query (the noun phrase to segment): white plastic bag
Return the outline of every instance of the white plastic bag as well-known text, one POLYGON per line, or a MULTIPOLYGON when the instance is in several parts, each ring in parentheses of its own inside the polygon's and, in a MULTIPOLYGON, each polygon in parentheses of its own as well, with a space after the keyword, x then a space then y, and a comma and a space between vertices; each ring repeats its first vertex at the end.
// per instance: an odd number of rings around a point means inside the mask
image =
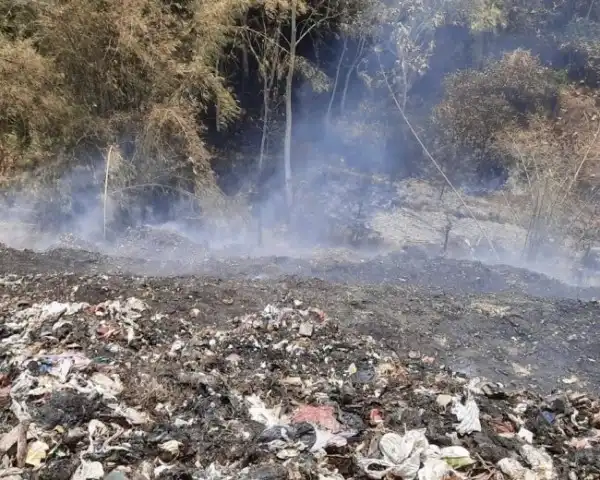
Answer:
POLYGON ((481 426, 479 416, 479 409, 475 401, 469 396, 463 405, 459 398, 455 398, 452 409, 452 413, 456 416, 459 423, 455 428, 459 434, 463 435, 481 431, 481 426))

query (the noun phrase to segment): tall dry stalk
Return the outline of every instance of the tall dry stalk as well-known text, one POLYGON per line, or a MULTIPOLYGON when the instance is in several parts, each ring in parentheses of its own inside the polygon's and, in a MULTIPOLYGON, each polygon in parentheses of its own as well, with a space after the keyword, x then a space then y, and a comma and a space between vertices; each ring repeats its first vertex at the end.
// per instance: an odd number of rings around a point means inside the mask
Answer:
POLYGON ((111 165, 111 157, 113 146, 111 145, 108 150, 106 162, 105 175, 104 185, 103 208, 103 236, 105 241, 107 238, 107 207, 108 195, 109 173, 111 165))

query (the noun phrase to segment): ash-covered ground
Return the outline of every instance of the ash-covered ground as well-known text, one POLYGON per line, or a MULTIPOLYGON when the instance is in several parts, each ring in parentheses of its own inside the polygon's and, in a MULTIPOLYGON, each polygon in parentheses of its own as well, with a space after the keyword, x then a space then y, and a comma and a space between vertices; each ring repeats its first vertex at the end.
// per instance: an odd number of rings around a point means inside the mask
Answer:
POLYGON ((0 404, 1 412, 0 466, 14 478, 200 478, 205 479, 232 478, 416 478, 429 480, 454 478, 503 479, 599 478, 600 404, 596 399, 600 386, 598 320, 600 291, 594 288, 578 288, 527 270, 434 256, 416 247, 390 253, 363 255, 348 250, 315 252, 309 257, 209 255, 198 245, 163 245, 145 260, 63 247, 45 252, 0 248, 0 404), (456 427, 463 408, 471 415, 469 428, 456 427), (414 435, 413 442, 389 447, 403 435, 414 435), (474 387, 473 378, 489 380, 485 388, 474 387), (433 449, 461 447, 446 454, 430 453, 433 449), (408 449, 394 457, 389 448, 408 449))
MULTIPOLYGON (((209 284, 215 286, 214 301, 207 304, 216 316, 226 307, 218 299, 226 295, 243 308, 257 309, 292 294, 335 315, 343 326, 391 342, 399 352, 419 351, 434 356, 457 371, 470 375, 483 375, 493 380, 523 385, 535 385, 546 390, 563 385, 564 379, 577 376, 579 386, 595 389, 600 385, 600 370, 597 366, 600 344, 594 333, 600 307, 600 288, 577 287, 529 270, 429 255, 424 249, 414 247, 387 254, 368 255, 346 250, 316 250, 311 257, 211 255, 199 245, 171 244, 164 257, 179 260, 158 260, 167 243, 162 237, 146 260, 141 258, 111 256, 70 248, 60 248, 41 253, 3 248, 0 259, 2 273, 33 279, 22 283, 24 291, 39 287, 53 292, 53 300, 64 298, 85 277, 94 282, 107 278, 116 286, 111 296, 136 295, 134 290, 125 293, 128 285, 149 284, 165 292, 164 303, 177 302, 184 311, 195 308, 195 293, 209 284), (168 299, 170 290, 176 298, 168 299)), ((91 301, 82 297, 78 293, 77 301, 91 301)))

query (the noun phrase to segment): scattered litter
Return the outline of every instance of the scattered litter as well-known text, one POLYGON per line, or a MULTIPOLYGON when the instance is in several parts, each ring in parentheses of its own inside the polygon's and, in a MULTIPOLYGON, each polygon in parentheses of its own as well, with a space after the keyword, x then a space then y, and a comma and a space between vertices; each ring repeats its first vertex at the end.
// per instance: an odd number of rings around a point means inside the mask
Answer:
POLYGON ((164 451, 168 453, 173 457, 179 456, 180 450, 183 445, 181 442, 174 440, 169 440, 159 445, 159 448, 164 451))
POLYGON ((273 409, 267 408, 262 400, 255 395, 253 395, 246 398, 246 400, 250 406, 248 410, 252 420, 259 422, 268 428, 278 425, 287 423, 287 419, 281 418, 281 407, 277 407, 273 409))
POLYGON ((380 425, 384 423, 383 412, 379 409, 372 409, 369 415, 369 421, 372 426, 375 426, 380 425))
POLYGON ((475 401, 471 396, 468 395, 464 404, 460 398, 455 398, 452 409, 452 413, 456 415, 457 419, 460 423, 456 425, 456 429, 459 434, 463 435, 481 431, 481 426, 479 416, 479 409, 475 401))
POLYGON ((517 436, 522 439, 528 443, 533 443, 534 439, 534 437, 533 432, 530 431, 525 428, 522 428, 518 431, 517 436))
POLYGON ((312 323, 308 322, 304 322, 300 324, 299 333, 301 335, 307 337, 311 337, 313 332, 313 327, 312 323))
POLYGON ((133 408, 116 404, 108 405, 107 406, 113 409, 116 414, 120 415, 128 421, 132 425, 146 425, 151 422, 150 418, 148 414, 144 412, 140 412, 133 408))
POLYGON ((541 414, 545 421, 549 424, 555 423, 554 422, 556 417, 553 412, 547 411, 542 411, 541 414))
POLYGON ((505 458, 499 461, 498 466, 501 472, 507 476, 511 480, 554 480, 558 478, 555 473, 552 458, 544 451, 540 448, 536 448, 530 445, 523 445, 520 452, 530 468, 526 468, 516 458, 505 458))
POLYGON ((11 430, 3 435, 0 439, 0 455, 1 455, 9 451, 18 442, 21 429, 21 425, 19 424, 11 429, 11 430))
POLYGON ((424 461, 423 466, 418 473, 418 480, 448 480, 462 478, 451 468, 449 464, 442 460, 434 458, 429 458, 424 461))
POLYGON ((101 462, 96 461, 90 462, 82 460, 80 465, 73 475, 71 480, 93 480, 100 479, 104 477, 104 469, 101 462))
POLYGON ((531 375, 531 371, 530 368, 526 367, 523 366, 513 362, 512 364, 513 370, 515 374, 521 377, 527 377, 531 375))
MULTIPOLYGON (((463 379, 420 352, 394 352, 375 339, 342 329, 322 311, 291 299, 231 319, 219 319, 218 330, 198 320, 205 317, 202 309, 151 307, 149 301, 131 296, 108 300, 104 292, 96 303, 32 302, 11 308, 0 337, 4 355, 0 371, 0 414, 4 422, 0 435, 0 479, 51 478, 60 470, 72 480, 191 478, 218 480, 281 478, 335 480, 355 478, 437 480, 478 479, 551 480, 592 477, 600 466, 591 453, 600 448, 600 401, 587 395, 564 391, 544 399, 529 391, 511 390, 481 378, 463 379)), ((227 295, 217 301, 238 309, 243 303, 227 295)))
POLYGON ((46 455, 50 447, 45 443, 41 441, 35 441, 30 444, 26 455, 25 464, 34 467, 39 467, 44 459, 46 458, 46 455))
POLYGON ((572 376, 570 377, 561 379, 564 384, 570 385, 578 382, 579 380, 576 376, 572 376))
POLYGON ((471 465, 476 462, 471 458, 470 453, 466 448, 458 446, 452 446, 440 449, 440 457, 449 465, 454 468, 459 469, 471 465))
POLYGON ((448 406, 453 402, 453 397, 450 395, 445 394, 441 394, 437 396, 436 402, 440 407, 445 409, 448 406))
POLYGON ((520 453, 540 480, 552 480, 555 478, 553 461, 550 455, 540 447, 537 448, 531 445, 523 445, 521 448, 520 453))
POLYGON ((395 433, 388 433, 382 436, 379 442, 379 449, 382 455, 382 459, 360 458, 359 462, 365 474, 372 479, 382 479, 391 476, 409 480, 417 478, 428 479, 442 478, 449 473, 454 472, 453 467, 463 467, 474 463, 466 449, 458 447, 450 447, 446 449, 440 449, 434 445, 430 445, 425 435, 425 429, 407 431, 403 436, 395 433))
POLYGON ((112 378, 100 372, 96 372, 90 378, 98 392, 110 399, 116 398, 123 390, 123 386, 119 378, 116 374, 112 378))
POLYGON ((497 463, 501 473, 505 475, 510 480, 540 480, 534 472, 530 470, 525 467, 517 460, 513 458, 503 458, 497 463))
POLYGON ((298 408, 292 415, 291 419, 292 423, 298 423, 307 422, 316 425, 333 433, 338 432, 341 428, 341 426, 335 417, 334 408, 330 406, 315 406, 305 405, 298 408))

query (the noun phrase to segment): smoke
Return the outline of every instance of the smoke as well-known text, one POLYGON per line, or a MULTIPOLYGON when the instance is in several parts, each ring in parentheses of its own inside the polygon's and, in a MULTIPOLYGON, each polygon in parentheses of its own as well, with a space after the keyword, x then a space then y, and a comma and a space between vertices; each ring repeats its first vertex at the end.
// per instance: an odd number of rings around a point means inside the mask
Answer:
MULTIPOLYGON (((191 251, 204 251, 206 256, 277 255, 310 257, 318 249, 344 247, 366 257, 411 245, 434 245, 436 253, 492 264, 502 263, 534 270, 567 281, 575 255, 566 248, 550 245, 537 262, 526 262, 521 254, 527 231, 515 223, 501 193, 508 179, 506 170, 493 171, 491 175, 463 179, 455 184, 477 216, 473 219, 430 167, 419 146, 402 121, 385 82, 390 81, 400 99, 403 95, 426 143, 431 140, 427 119, 442 95, 444 77, 458 69, 472 66, 463 56, 453 57, 457 45, 466 50, 474 40, 464 28, 448 27, 422 38, 409 35, 396 38, 390 27, 389 42, 377 50, 374 43, 340 39, 327 46, 330 60, 319 65, 335 86, 327 92, 315 91, 308 80, 296 79, 294 95, 293 170, 295 200, 292 212, 286 211, 281 151, 273 147, 263 172, 255 173, 248 167, 242 179, 236 178, 237 191, 231 194, 230 205, 224 211, 198 211, 189 198, 170 191, 128 197, 125 201, 116 194, 104 199, 104 159, 96 159, 94 166, 73 168, 44 190, 35 192, 7 192, 1 217, 0 241, 12 247, 45 250, 65 245, 112 254, 164 260, 187 260, 191 251), (427 62, 430 67, 420 70, 411 64, 412 72, 400 80, 398 72, 407 67, 398 54, 409 51, 410 44, 432 48, 409 60, 427 62), (477 227, 478 223, 494 242, 500 258, 490 251, 477 227), (416 173, 428 181, 395 177, 399 174, 416 173), (381 77, 382 67, 390 77, 381 77)), ((529 35, 499 35, 485 53, 491 58, 518 47, 533 48, 549 58, 548 45, 529 35)), ((269 141, 274 146, 281 145, 280 133, 269 141)), ((318 62, 316 45, 309 60, 318 62)), ((226 168, 221 183, 228 181, 226 168)))

